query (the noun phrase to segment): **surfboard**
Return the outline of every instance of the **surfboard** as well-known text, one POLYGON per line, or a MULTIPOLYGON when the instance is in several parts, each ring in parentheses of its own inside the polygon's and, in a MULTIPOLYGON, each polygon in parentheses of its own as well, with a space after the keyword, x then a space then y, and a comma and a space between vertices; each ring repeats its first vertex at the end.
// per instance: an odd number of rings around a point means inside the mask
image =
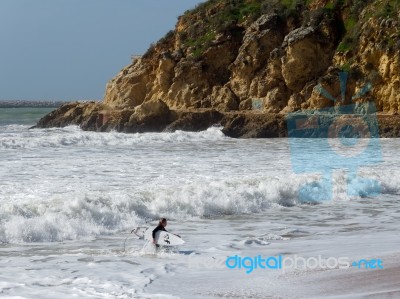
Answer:
MULTIPOLYGON (((176 235, 169 232, 163 231, 157 231, 155 235, 155 239, 157 244, 163 246, 175 246, 184 244, 185 242, 183 239, 176 235)), ((144 239, 149 241, 151 242, 153 241, 152 234, 153 229, 148 229, 145 233, 144 235, 144 239)))

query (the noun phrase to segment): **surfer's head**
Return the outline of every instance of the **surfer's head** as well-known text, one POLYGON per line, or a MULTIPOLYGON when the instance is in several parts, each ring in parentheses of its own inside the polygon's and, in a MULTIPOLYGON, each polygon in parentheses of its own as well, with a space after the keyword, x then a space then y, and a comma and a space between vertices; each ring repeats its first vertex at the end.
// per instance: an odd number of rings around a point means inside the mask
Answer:
POLYGON ((160 218, 159 223, 160 226, 161 224, 164 228, 167 224, 167 219, 165 218, 160 218))

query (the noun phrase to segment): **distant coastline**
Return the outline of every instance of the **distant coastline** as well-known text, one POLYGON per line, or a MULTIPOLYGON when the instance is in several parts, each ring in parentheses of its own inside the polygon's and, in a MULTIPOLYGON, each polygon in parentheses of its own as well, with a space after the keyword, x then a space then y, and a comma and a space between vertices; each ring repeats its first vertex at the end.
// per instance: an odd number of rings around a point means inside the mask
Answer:
POLYGON ((58 108, 65 104, 69 102, 70 101, 50 100, 44 101, 22 100, 0 100, 0 108, 58 108))

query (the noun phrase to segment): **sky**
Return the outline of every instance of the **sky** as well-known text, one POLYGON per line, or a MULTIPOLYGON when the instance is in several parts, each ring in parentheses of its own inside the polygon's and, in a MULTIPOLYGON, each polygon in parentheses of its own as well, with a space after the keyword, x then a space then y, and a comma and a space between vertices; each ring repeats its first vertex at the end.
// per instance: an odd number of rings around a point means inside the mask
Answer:
POLYGON ((155 42, 175 26, 177 17, 205 0, 60 0, 0 0, 0 100, 74 100, 103 99, 107 81, 111 79, 125 66, 131 63, 131 55, 139 55, 144 53, 152 42, 155 42))

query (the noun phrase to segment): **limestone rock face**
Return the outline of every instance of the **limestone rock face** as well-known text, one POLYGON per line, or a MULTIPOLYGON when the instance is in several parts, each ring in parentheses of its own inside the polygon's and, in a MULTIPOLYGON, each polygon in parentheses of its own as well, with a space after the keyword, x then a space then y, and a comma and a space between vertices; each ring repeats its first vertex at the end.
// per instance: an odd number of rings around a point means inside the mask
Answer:
POLYGON ((198 102, 207 97, 211 91, 211 87, 203 71, 203 65, 200 63, 192 63, 186 60, 182 60, 177 65, 175 69, 175 76, 173 80, 166 99, 171 108, 178 109, 194 108, 195 103, 198 102))
POLYGON ((282 73, 287 87, 294 92, 300 92, 304 86, 310 79, 322 74, 328 67, 331 63, 333 45, 331 45, 331 51, 326 51, 326 42, 321 37, 321 41, 319 41, 316 28, 310 27, 306 27, 297 29, 291 32, 285 37, 284 44, 287 45, 286 53, 282 58, 282 73))
MULTIPOLYGON (((178 23, 175 34, 168 46, 156 46, 153 50, 151 57, 141 58, 123 70, 112 80, 108 83, 104 103, 114 108, 133 108, 145 102, 161 99, 172 109, 178 110, 204 108, 211 108, 223 112, 251 109, 249 102, 254 98, 262 101, 264 111, 268 113, 285 113, 302 109, 317 109, 331 105, 324 97, 315 92, 314 88, 319 83, 332 75, 332 67, 348 64, 346 56, 353 55, 350 66, 358 68, 364 79, 353 83, 355 92, 361 88, 366 78, 375 74, 375 84, 372 92, 379 111, 397 113, 399 104, 399 50, 387 54, 383 43, 389 36, 400 41, 397 21, 372 19, 362 24, 359 40, 359 46, 356 53, 343 53, 335 51, 342 38, 338 28, 338 20, 323 11, 329 1, 312 1, 307 11, 310 16, 306 19, 287 18, 286 20, 276 13, 264 14, 253 22, 228 27, 227 31, 215 35, 208 33, 211 40, 201 56, 193 60, 194 48, 185 46, 185 40, 178 37, 188 31, 191 25, 181 18, 178 23)), ((218 12, 217 6, 193 16, 192 21, 201 23, 201 18, 218 12)), ((332 89, 332 93, 337 93, 337 84, 330 86, 325 86, 332 89)))
MULTIPOLYGON (((288 110, 299 108, 299 104, 288 108, 291 96, 301 92, 310 80, 313 80, 324 73, 332 62, 337 34, 335 25, 324 18, 310 26, 304 26, 291 30, 295 25, 288 21, 286 23, 276 12, 262 16, 248 26, 231 28, 224 34, 217 35, 199 59, 192 59, 193 51, 190 47, 185 51, 181 50, 182 43, 178 37, 169 49, 155 50, 151 59, 139 59, 133 64, 124 69, 117 77, 109 82, 104 103, 115 108, 133 108, 145 102, 162 98, 171 109, 211 108, 223 112, 250 109, 249 100, 260 99, 263 103, 263 109, 269 113, 277 113, 288 110)), ((180 21, 177 27, 177 32, 182 32, 188 26, 180 21)), ((296 96, 297 100, 302 97, 296 96)))
POLYGON ((239 48, 239 52, 232 66, 232 76, 230 84, 232 89, 241 100, 245 100, 250 97, 256 97, 265 96, 262 86, 265 76, 265 71, 271 51, 280 46, 283 40, 283 32, 279 26, 282 25, 277 14, 262 16, 246 30, 241 47, 239 48))
POLYGON ((212 107, 215 107, 217 110, 222 111, 227 111, 238 110, 239 108, 239 100, 235 93, 227 86, 222 87, 218 86, 215 86, 212 91, 212 93, 210 97, 211 98, 210 102, 212 107))
POLYGON ((153 131, 157 131, 162 129, 169 123, 170 111, 169 107, 161 100, 157 100, 155 101, 150 101, 143 103, 135 108, 129 119, 127 126, 132 130, 136 131, 136 127, 146 128, 144 131, 151 129, 153 131))
POLYGON ((398 114, 400 109, 400 13, 392 13, 382 5, 381 0, 361 1, 338 1, 322 0, 300 1, 217 1, 206 2, 179 18, 175 29, 154 45, 141 57, 136 59, 108 82, 103 103, 75 103, 65 106, 39 122, 38 126, 78 124, 84 128, 102 131, 113 129, 128 132, 157 131, 181 128, 202 128, 208 120, 210 125, 223 121, 230 136, 283 136, 281 116, 285 114, 302 110, 317 110, 335 106, 353 104, 371 112, 374 105, 379 113, 398 114), (350 74, 344 88, 337 74, 346 70, 350 74), (261 113, 269 116, 248 117, 248 115, 261 113), (254 101, 262 105, 255 108, 254 101), (270 124, 264 127, 263 120, 270 124), (360 105, 369 101, 370 105, 360 105), (320 92, 322 87, 327 94, 320 92), (368 92, 363 92, 368 85, 368 92), (273 118, 273 114, 281 115, 273 118))
POLYGON ((339 68, 331 66, 320 76, 318 81, 329 93, 334 98, 340 100, 335 104, 331 101, 327 100, 327 97, 316 91, 314 86, 313 90, 306 98, 306 103, 303 104, 302 108, 315 109, 344 104, 346 105, 369 102, 376 105, 376 112, 390 113, 395 114, 399 112, 400 94, 400 44, 395 48, 390 49, 386 43, 388 38, 397 38, 400 42, 399 27, 394 28, 389 18, 380 22, 372 18, 361 27, 358 52, 353 53, 336 53, 331 62, 332 65, 344 65, 348 61, 347 56, 350 54, 354 55, 347 65, 353 71, 350 71, 346 86, 346 96, 343 102, 341 98, 341 88, 338 74, 341 70, 339 68), (371 86, 370 92, 361 97, 356 97, 366 86, 371 86), (388 28, 386 22, 390 25, 388 28))
POLYGON ((369 22, 364 24, 361 31, 360 42, 360 47, 357 56, 362 72, 366 74, 367 80, 373 84, 373 95, 376 100, 376 104, 379 111, 394 113, 400 112, 400 38, 399 29, 400 23, 391 19, 373 20, 372 18, 369 22), (388 43, 393 43, 394 49, 390 49, 388 43))
POLYGON ((148 82, 154 78, 154 75, 150 72, 150 67, 139 59, 132 65, 124 69, 113 79, 107 84, 104 102, 107 105, 114 108, 131 108, 139 105, 144 102, 151 87, 148 82))

